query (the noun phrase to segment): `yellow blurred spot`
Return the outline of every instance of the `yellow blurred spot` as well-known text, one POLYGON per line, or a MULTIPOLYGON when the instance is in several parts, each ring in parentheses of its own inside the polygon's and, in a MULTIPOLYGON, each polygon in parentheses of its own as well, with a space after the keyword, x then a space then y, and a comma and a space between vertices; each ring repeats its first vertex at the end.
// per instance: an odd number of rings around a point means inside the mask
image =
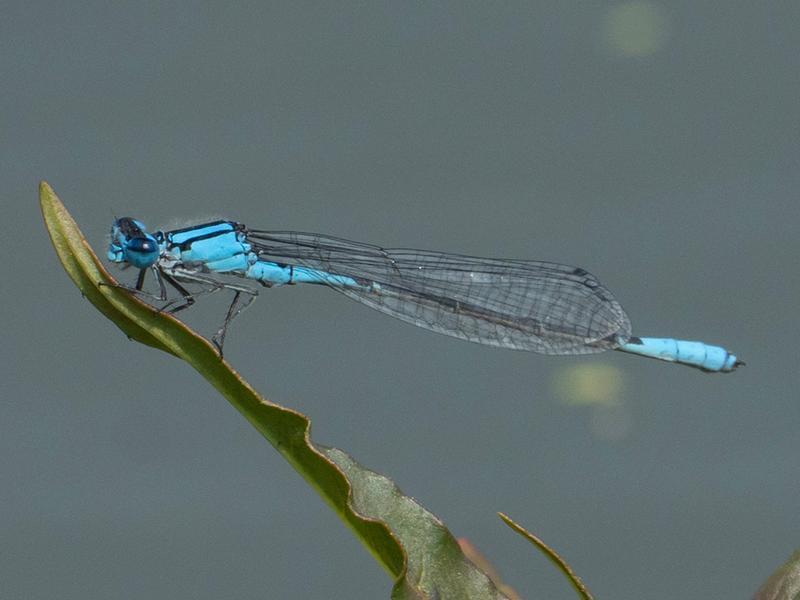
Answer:
POLYGON ((654 53, 662 47, 669 36, 670 20, 668 16, 658 3, 649 1, 633 1, 617 4, 609 9, 604 20, 603 29, 605 43, 615 52, 627 56, 644 56, 654 53))
POLYGON ((553 390, 561 403, 573 406, 582 406, 591 408, 591 429, 594 436, 600 439, 615 441, 625 438, 633 427, 632 417, 622 398, 623 386, 623 373, 613 366, 600 364, 585 364, 562 368, 556 375, 553 382, 553 390))
POLYGON ((556 375, 554 383, 554 389, 561 402, 572 405, 585 405, 610 407, 617 406, 621 403, 619 395, 622 389, 622 380, 623 376, 620 370, 609 365, 595 364, 585 364, 563 368, 556 375))

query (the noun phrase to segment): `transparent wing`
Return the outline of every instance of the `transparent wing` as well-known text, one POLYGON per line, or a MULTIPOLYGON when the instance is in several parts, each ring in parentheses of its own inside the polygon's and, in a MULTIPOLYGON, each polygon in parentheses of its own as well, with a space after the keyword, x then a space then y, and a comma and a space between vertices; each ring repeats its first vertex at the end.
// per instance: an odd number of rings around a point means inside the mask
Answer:
POLYGON ((424 328, 477 343, 549 354, 583 354, 599 352, 624 344, 630 336, 630 322, 623 309, 610 292, 591 274, 580 268, 546 262, 479 258, 455 254, 409 249, 390 249, 313 233, 246 230, 247 239, 259 257, 269 261, 297 265, 349 277, 364 285, 347 287, 331 283, 332 288, 374 309, 424 328))

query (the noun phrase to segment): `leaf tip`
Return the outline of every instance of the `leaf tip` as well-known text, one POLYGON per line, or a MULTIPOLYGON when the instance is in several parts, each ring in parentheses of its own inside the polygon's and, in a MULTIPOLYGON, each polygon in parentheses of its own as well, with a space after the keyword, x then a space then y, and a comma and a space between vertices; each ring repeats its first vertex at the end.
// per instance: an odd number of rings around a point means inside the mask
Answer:
POLYGON ((40 195, 49 194, 54 194, 53 190, 49 183, 45 180, 40 180, 39 185, 39 189, 40 195))

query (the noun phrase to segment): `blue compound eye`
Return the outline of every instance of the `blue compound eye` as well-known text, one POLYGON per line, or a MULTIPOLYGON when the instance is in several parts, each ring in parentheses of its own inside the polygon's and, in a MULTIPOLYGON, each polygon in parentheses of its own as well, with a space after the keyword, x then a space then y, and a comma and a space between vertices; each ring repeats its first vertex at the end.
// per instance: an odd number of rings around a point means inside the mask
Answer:
POLYGON ((124 243, 125 259, 130 264, 139 268, 145 268, 151 266, 157 261, 159 253, 159 247, 155 239, 149 236, 139 236, 129 239, 124 243))
POLYGON ((141 237, 139 238, 133 238, 128 242, 127 247, 128 252, 132 252, 144 254, 150 254, 157 251, 158 247, 154 240, 141 237))

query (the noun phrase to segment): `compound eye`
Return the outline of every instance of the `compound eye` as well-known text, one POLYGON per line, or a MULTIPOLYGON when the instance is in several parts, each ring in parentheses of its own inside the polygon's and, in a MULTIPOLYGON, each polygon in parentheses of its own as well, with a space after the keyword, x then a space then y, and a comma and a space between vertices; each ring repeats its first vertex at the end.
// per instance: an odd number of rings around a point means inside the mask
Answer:
POLYGON ((149 236, 137 236, 126 240, 123 244, 125 261, 134 266, 141 269, 149 267, 156 263, 159 257, 160 249, 158 244, 155 239, 149 236))
POLYGON ((158 247, 154 240, 143 237, 137 237, 128 241, 127 246, 127 251, 141 254, 151 254, 157 251, 158 247))

